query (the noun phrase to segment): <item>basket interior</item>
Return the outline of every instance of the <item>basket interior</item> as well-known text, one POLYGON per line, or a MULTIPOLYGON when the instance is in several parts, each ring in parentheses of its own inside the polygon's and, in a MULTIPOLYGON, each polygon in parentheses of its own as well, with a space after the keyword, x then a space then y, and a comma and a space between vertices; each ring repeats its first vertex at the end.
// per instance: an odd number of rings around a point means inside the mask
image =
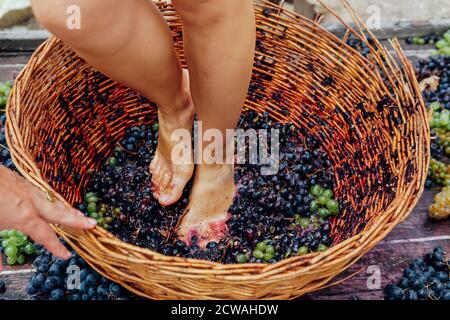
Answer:
MULTIPOLYGON (((420 105, 414 89, 409 87, 402 70, 381 61, 376 47, 372 47, 373 58, 366 58, 332 35, 322 30, 310 21, 293 16, 277 15, 273 8, 268 15, 263 7, 257 7, 258 23, 258 39, 253 78, 245 106, 260 112, 267 111, 276 119, 283 122, 291 122, 298 127, 301 134, 319 139, 332 160, 337 185, 334 193, 343 203, 342 215, 332 220, 332 235, 338 243, 360 232, 374 222, 377 216, 398 199, 397 195, 404 192, 422 163, 425 152, 423 145, 416 144, 420 105), (295 24, 288 27, 288 20, 295 24)), ((30 158, 34 159, 43 178, 72 205, 81 201, 80 191, 87 183, 89 169, 95 169, 105 162, 114 146, 123 138, 127 127, 151 123, 156 120, 156 107, 138 93, 112 81, 89 66, 64 44, 54 40, 44 59, 34 66, 32 81, 28 85, 29 92, 22 97, 19 124, 30 158)), ((176 48, 183 63, 182 30, 171 10, 167 15, 171 25, 176 48)))

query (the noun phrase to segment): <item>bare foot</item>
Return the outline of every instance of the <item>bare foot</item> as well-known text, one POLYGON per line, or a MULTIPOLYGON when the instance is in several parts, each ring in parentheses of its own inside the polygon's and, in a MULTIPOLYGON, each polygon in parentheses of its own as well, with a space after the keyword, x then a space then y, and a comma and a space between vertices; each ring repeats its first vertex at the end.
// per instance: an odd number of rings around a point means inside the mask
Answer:
POLYGON ((210 242, 219 242, 225 235, 227 231, 227 227, 226 223, 229 218, 228 210, 232 204, 236 192, 234 180, 234 169, 233 165, 199 165, 195 173, 193 187, 190 195, 189 204, 178 228, 178 236, 190 246, 193 235, 198 238, 197 245, 203 248, 210 242))
POLYGON ((192 132, 194 116, 194 108, 189 87, 189 76, 187 70, 183 70, 184 76, 185 98, 181 105, 171 109, 172 113, 168 115, 159 110, 158 114, 159 128, 159 137, 158 146, 153 159, 150 165, 150 172, 152 173, 153 193, 154 197, 158 200, 161 205, 166 206, 172 205, 179 200, 186 185, 192 177, 194 169, 193 159, 182 164, 174 164, 172 160, 172 149, 180 142, 176 141, 172 141, 171 137, 174 130, 181 129, 186 129, 190 133, 192 132))

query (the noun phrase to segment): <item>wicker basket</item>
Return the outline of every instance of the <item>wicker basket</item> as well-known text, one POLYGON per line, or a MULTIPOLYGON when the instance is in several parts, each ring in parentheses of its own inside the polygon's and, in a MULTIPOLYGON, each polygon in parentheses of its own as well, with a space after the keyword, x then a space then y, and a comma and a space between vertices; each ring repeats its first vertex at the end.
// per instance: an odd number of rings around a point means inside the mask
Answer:
MULTIPOLYGON (((387 50, 372 36, 368 42, 363 34, 369 32, 349 8, 357 27, 351 28, 342 22, 348 30, 343 40, 322 29, 319 24, 290 12, 282 7, 266 2, 256 4, 258 35, 257 53, 253 80, 246 105, 254 110, 270 112, 274 118, 295 123, 303 133, 311 135, 322 141, 332 160, 337 182, 335 192, 344 203, 344 212, 332 221, 332 233, 336 242, 328 252, 290 258, 275 264, 254 264, 224 265, 207 261, 170 257, 122 242, 101 228, 88 232, 66 228, 54 227, 87 262, 103 275, 119 283, 138 295, 156 299, 291 299, 324 287, 338 274, 349 267, 382 239, 411 212, 422 193, 429 161, 429 136, 428 115, 412 67, 405 57, 397 41, 390 42, 399 58, 394 60, 387 50), (372 53, 366 57, 344 43, 350 34, 363 40, 372 53), (272 98, 281 94, 281 106, 272 98)), ((136 93, 112 81, 94 70, 58 39, 51 38, 38 49, 15 82, 7 108, 7 136, 14 162, 23 175, 36 186, 68 204, 81 202, 80 190, 87 184, 87 169, 99 167, 107 158, 107 153, 125 135, 125 127, 155 121, 155 106, 136 93)), ((171 26, 177 50, 183 62, 181 22, 170 4, 158 2, 159 7, 171 26)))

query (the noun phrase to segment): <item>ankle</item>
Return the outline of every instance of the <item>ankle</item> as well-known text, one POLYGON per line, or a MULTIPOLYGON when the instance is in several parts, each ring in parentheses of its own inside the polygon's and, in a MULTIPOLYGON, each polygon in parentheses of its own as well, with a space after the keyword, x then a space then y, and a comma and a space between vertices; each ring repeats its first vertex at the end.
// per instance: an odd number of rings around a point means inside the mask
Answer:
POLYGON ((162 104, 158 105, 158 110, 161 117, 165 120, 169 120, 180 117, 180 114, 182 114, 186 111, 193 111, 191 100, 189 93, 182 93, 169 102, 162 104))

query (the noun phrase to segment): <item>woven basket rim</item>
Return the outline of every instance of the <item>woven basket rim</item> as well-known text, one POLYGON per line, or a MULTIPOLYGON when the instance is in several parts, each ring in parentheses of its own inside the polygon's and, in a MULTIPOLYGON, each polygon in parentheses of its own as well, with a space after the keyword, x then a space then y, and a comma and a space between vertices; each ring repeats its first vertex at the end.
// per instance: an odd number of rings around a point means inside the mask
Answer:
MULTIPOLYGON (((343 241, 329 248, 326 252, 316 253, 288 258, 273 264, 225 264, 203 260, 167 256, 149 249, 139 247, 123 242, 105 230, 99 227, 91 231, 81 231, 92 241, 102 248, 106 254, 114 255, 115 253, 108 249, 103 244, 112 242, 123 249, 131 249, 135 252, 144 254, 154 260, 170 262, 176 265, 188 265, 185 275, 209 275, 214 272, 216 278, 234 282, 251 279, 255 280, 269 276, 278 279, 288 278, 293 274, 306 274, 320 267, 324 264, 340 266, 342 271, 349 267, 368 251, 376 245, 400 222, 406 218, 417 204, 422 193, 426 178, 426 174, 421 173, 421 180, 413 180, 406 189, 402 199, 394 198, 386 209, 379 214, 371 224, 358 234, 343 241), (403 208, 406 204, 407 195, 416 191, 418 185, 420 190, 410 206, 404 212, 403 208), (335 257, 345 257, 345 259, 335 259, 335 257)), ((15 114, 15 109, 21 102, 21 88, 28 86, 32 80, 30 76, 41 61, 45 60, 52 47, 62 43, 55 37, 51 37, 35 51, 29 62, 16 79, 6 109, 8 117, 6 128, 6 135, 8 146, 18 142, 21 149, 21 153, 11 152, 12 159, 21 174, 43 191, 49 193, 65 204, 70 205, 62 196, 54 191, 48 183, 44 180, 31 155, 24 152, 22 133, 17 128, 16 117, 11 115, 15 114), (19 156, 28 163, 28 168, 23 168, 19 156)), ((284 14, 292 19, 306 21, 322 32, 328 32, 316 22, 302 17, 295 13, 289 12, 280 6, 268 2, 264 0, 261 6, 277 8, 284 14)), ((412 66, 407 60, 397 41, 393 39, 391 43, 407 72, 412 72, 412 66)), ((376 40, 372 33, 354 16, 362 33, 356 31, 341 20, 344 26, 357 36, 362 37, 363 32, 368 32, 376 40)), ((70 245, 75 246, 72 240, 65 231, 81 233, 70 228, 51 227, 58 233, 63 236, 70 245)), ((424 142, 428 141, 429 123, 424 123, 420 130, 423 135, 424 142)), ((425 156, 425 167, 429 166, 429 144, 425 143, 423 152, 425 156)), ((86 258, 88 254, 81 250, 77 250, 81 257, 86 258)), ((89 263, 104 276, 109 277, 106 273, 89 263)), ((424 101, 418 101, 420 107, 425 110, 424 101)), ((142 259, 129 258, 132 261, 143 263, 142 259)), ((350 4, 344 1, 348 9, 350 4)), ((323 2, 323 6, 332 12, 323 2)), ((390 53, 386 51, 387 56, 391 57, 390 53)), ((417 83, 413 83, 416 90, 417 83)), ((377 40, 377 45, 381 47, 377 40)))

